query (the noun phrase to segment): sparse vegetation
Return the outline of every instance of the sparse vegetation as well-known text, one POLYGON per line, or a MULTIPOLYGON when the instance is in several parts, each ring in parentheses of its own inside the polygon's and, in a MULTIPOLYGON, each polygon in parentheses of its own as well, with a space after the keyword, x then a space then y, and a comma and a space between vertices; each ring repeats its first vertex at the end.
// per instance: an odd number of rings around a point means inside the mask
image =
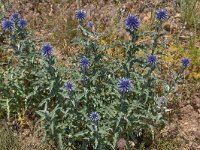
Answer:
POLYGON ((196 28, 194 29, 199 30, 200 20, 200 11, 199 13, 200 8, 200 4, 199 0, 178 0, 179 4, 180 2, 181 9, 181 13, 183 21, 186 23, 186 27, 191 28, 196 28))

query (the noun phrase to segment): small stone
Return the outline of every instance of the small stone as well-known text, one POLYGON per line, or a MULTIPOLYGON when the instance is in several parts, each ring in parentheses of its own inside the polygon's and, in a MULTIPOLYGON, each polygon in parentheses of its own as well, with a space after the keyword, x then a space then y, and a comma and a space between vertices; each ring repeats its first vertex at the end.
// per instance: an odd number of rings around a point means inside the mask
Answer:
POLYGON ((194 133, 196 137, 196 139, 200 140, 200 131, 197 131, 194 133))
POLYGON ((120 138, 118 142, 117 141, 117 146, 119 149, 120 150, 125 150, 126 142, 127 141, 123 138, 120 138))
POLYGON ((135 143, 132 141, 128 141, 128 142, 133 149, 135 147, 135 143))
POLYGON ((176 18, 181 18, 181 14, 179 13, 178 13, 173 17, 176 18))

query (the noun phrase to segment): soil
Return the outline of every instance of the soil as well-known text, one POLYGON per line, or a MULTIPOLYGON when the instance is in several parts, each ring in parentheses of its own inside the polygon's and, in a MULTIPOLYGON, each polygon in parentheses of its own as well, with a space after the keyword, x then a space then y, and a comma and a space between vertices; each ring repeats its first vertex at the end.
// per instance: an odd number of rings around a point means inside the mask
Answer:
POLYGON ((180 149, 183 150, 200 150, 200 90, 199 88, 196 92, 196 96, 193 98, 189 100, 185 100, 179 103, 178 106, 177 108, 176 106, 177 113, 172 117, 174 118, 172 122, 163 130, 163 136, 167 136, 169 138, 173 139, 180 145, 180 149))
POLYGON ((194 99, 184 102, 184 104, 180 104, 180 112, 178 115, 177 124, 176 122, 178 129, 178 135, 180 139, 180 142, 183 147, 181 148, 184 150, 200 150, 200 97, 195 97, 194 99))

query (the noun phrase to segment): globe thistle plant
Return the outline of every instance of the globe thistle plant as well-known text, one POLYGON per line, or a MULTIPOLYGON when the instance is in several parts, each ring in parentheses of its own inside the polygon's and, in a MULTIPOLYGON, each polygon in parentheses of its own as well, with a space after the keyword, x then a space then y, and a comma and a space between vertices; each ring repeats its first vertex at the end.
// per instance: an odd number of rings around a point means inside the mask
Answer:
POLYGON ((100 118, 99 114, 96 112, 92 112, 89 116, 89 117, 92 122, 97 123, 97 122, 100 118))
POLYGON ((92 28, 94 25, 92 21, 89 21, 87 24, 87 26, 88 28, 92 28))
POLYGON ((52 55, 53 50, 53 46, 51 44, 47 43, 43 44, 43 45, 41 49, 41 52, 42 56, 48 56, 52 55))
POLYGON ((189 67, 190 65, 190 60, 187 58, 183 58, 182 57, 181 62, 184 67, 189 67))
POLYGON ((69 81, 64 85, 66 86, 64 86, 66 90, 70 92, 73 91, 74 91, 75 87, 73 83, 69 81))
POLYGON ((4 20, 2 22, 2 29, 5 31, 12 31, 14 29, 14 25, 15 26, 13 21, 8 19, 4 20))
POLYGON ((153 55, 149 55, 148 58, 148 60, 147 60, 150 65, 155 65, 158 61, 157 57, 156 56, 152 54, 153 55))
POLYGON ((17 22, 21 19, 21 15, 17 12, 15 12, 11 14, 10 19, 11 20, 15 22, 17 22))
POLYGON ((76 10, 76 15, 75 15, 77 20, 81 22, 84 20, 85 20, 86 16, 86 11, 82 10, 78 10, 77 12, 76 10))
POLYGON ((24 29, 27 28, 28 24, 26 20, 24 19, 22 19, 18 21, 18 26, 20 29, 24 29))
POLYGON ((89 68, 90 64, 90 62, 89 58, 85 57, 84 57, 80 59, 80 64, 81 68, 89 68))
POLYGON ((125 24, 126 22, 126 28, 132 32, 136 31, 139 27, 140 25, 140 21, 138 17, 134 15, 129 15, 128 18, 127 17, 125 24))
POLYGON ((159 9, 156 13, 156 17, 158 21, 164 21, 168 19, 169 15, 166 9, 159 9))
POLYGON ((125 92, 129 92, 132 88, 132 83, 130 79, 126 78, 123 78, 119 80, 118 85, 118 89, 119 91, 124 93, 125 92))

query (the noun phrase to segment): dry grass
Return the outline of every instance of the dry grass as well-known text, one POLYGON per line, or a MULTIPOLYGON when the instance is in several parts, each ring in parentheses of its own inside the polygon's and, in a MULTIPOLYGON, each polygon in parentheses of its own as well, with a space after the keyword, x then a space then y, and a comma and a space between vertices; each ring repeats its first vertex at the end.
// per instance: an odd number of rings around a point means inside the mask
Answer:
POLYGON ((0 150, 21 150, 20 142, 16 140, 18 139, 17 138, 8 127, 5 121, 1 120, 0 121, 0 150))

